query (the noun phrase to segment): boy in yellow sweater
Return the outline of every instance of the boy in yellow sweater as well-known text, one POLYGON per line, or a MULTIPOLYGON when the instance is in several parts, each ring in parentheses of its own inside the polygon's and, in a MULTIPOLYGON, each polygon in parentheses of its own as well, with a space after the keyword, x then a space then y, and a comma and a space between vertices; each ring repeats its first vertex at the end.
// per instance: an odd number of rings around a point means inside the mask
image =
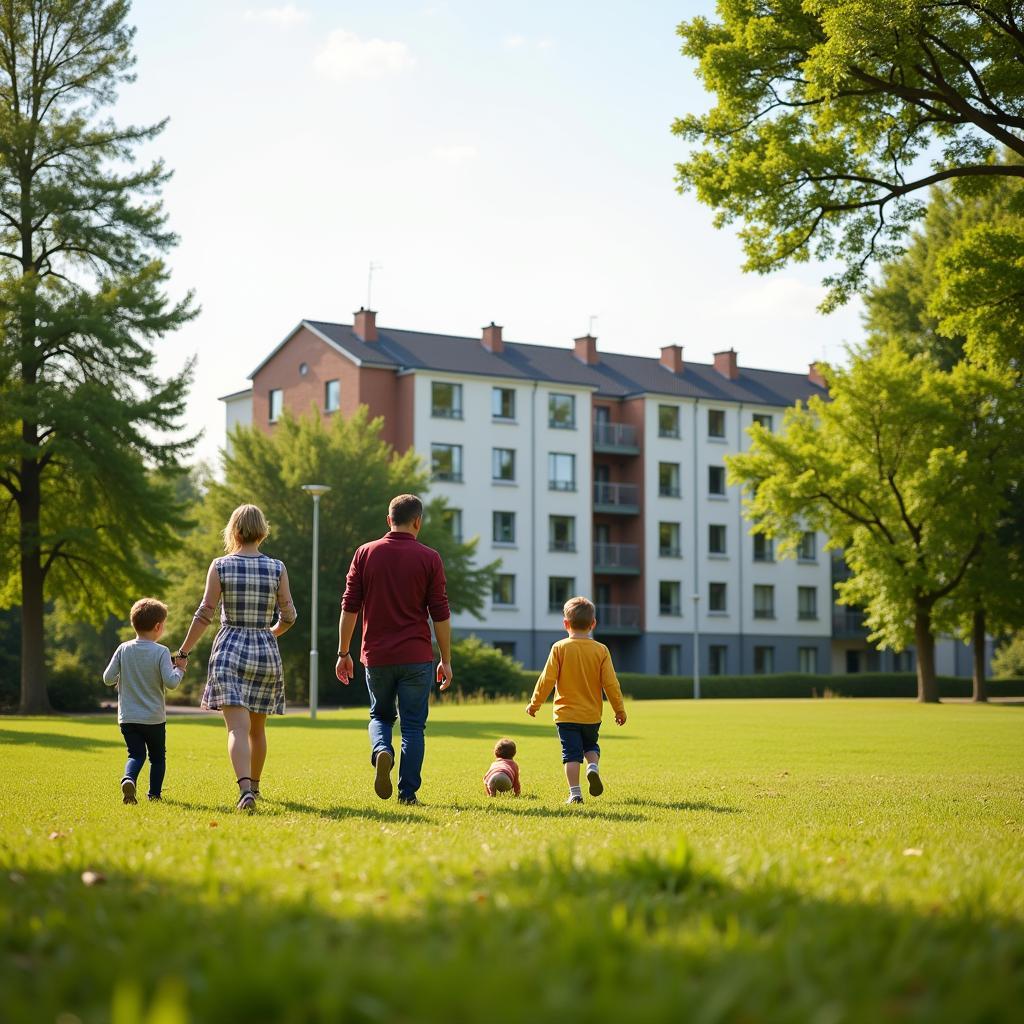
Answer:
POLYGON ((602 691, 606 694, 613 708, 617 726, 625 725, 626 717, 621 690, 608 648, 592 638, 591 634, 596 624, 596 608, 586 597, 576 596, 565 602, 562 621, 569 637, 554 643, 526 710, 533 717, 552 690, 556 691, 554 703, 554 718, 562 748, 562 759, 569 788, 568 804, 583 804, 580 782, 581 763, 586 760, 589 791, 592 796, 600 795, 604 788, 599 772, 600 751, 598 737, 603 710, 602 691))

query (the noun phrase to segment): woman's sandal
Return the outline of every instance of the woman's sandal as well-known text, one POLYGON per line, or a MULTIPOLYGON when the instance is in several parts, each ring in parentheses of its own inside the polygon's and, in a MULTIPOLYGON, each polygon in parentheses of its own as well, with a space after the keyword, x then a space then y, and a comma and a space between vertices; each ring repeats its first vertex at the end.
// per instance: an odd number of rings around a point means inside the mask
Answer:
MULTIPOLYGON (((251 811, 255 809, 255 796, 251 788, 242 791, 236 804, 236 809, 246 811, 251 811)), ((241 777, 235 781, 240 784, 243 781, 253 782, 250 777, 241 777)))
POLYGON ((253 778, 250 779, 251 785, 251 791, 253 795, 257 800, 261 800, 262 796, 259 789, 260 779, 253 778))

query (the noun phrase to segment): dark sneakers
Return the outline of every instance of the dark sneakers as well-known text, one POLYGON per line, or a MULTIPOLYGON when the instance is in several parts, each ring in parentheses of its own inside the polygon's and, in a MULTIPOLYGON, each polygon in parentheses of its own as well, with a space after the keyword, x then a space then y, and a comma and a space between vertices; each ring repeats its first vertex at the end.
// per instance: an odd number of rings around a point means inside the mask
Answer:
POLYGON ((399 794, 398 801, 399 804, 409 806, 423 806, 415 795, 404 796, 399 794))
POLYGON ((382 799, 388 799, 392 796, 393 788, 390 776, 394 763, 393 755, 387 750, 380 750, 377 755, 374 762, 375 770, 374 790, 377 796, 382 799))
POLYGON ((120 786, 124 804, 129 805, 133 805, 137 804, 136 787, 135 781, 131 777, 127 776, 121 780, 120 786))
POLYGON ((589 792, 591 796, 596 797, 602 794, 604 790, 603 782, 600 777, 599 771, 587 771, 587 779, 589 787, 589 792))

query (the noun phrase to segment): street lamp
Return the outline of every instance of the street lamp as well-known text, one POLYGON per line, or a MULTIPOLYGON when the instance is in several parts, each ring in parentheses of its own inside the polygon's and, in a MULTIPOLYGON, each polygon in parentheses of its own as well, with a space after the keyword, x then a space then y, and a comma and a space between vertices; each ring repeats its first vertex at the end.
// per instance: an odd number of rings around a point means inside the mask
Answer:
POLYGON ((322 495, 330 491, 331 487, 321 484, 308 484, 301 488, 313 497, 313 529, 311 619, 310 675, 309 684, 310 714, 311 719, 316 720, 318 700, 318 657, 317 642, 318 608, 319 518, 319 501, 322 495))
POLYGON ((700 595, 695 592, 692 596, 694 610, 693 629, 693 672, 694 700, 700 699, 699 639, 699 620, 698 616, 700 595))

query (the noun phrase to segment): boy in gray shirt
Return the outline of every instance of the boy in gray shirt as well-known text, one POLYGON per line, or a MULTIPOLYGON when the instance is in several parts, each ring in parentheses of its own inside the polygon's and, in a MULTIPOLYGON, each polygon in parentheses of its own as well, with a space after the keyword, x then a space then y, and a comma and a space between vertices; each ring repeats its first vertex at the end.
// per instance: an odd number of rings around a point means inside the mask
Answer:
POLYGON ((163 634, 168 608, 156 599, 142 598, 131 607, 130 618, 136 637, 118 647, 103 674, 104 684, 118 686, 118 722, 128 750, 128 759, 120 785, 124 804, 136 804, 136 783, 149 751, 150 769, 148 800, 159 801, 166 765, 166 720, 164 688, 174 689, 181 683, 187 663, 185 659, 172 659, 168 648, 156 642, 163 634))

